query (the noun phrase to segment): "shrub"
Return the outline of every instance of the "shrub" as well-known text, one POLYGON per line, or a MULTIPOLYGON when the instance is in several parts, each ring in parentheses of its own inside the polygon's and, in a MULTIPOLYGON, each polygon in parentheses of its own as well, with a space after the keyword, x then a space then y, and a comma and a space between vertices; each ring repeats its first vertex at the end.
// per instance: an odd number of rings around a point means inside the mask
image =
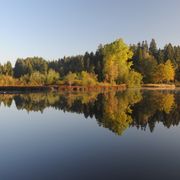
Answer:
POLYGON ((0 86, 9 86, 18 85, 18 83, 19 83, 17 79, 15 79, 11 76, 5 75, 0 75, 0 86))
POLYGON ((72 86, 71 85, 91 86, 93 86, 97 84, 97 78, 95 74, 84 72, 86 71, 82 71, 82 72, 78 74, 75 73, 71 73, 71 72, 66 76, 64 78, 64 84, 72 86))
POLYGON ((127 78, 127 82, 126 82, 129 88, 136 87, 140 87, 142 82, 143 77, 142 76, 140 73, 134 71, 130 71, 127 78))
POLYGON ((70 86, 74 84, 74 83, 77 79, 78 78, 76 73, 74 73, 70 72, 67 76, 65 76, 64 80, 64 84, 69 85, 70 85, 70 86))
POLYGON ((56 71, 55 71, 51 69, 50 69, 47 74, 46 77, 46 84, 50 85, 54 84, 58 84, 57 83, 60 78, 59 72, 58 74, 56 71))
POLYGON ((83 86, 95 86, 97 83, 97 78, 95 74, 92 73, 88 73, 84 71, 79 74, 81 82, 83 86))

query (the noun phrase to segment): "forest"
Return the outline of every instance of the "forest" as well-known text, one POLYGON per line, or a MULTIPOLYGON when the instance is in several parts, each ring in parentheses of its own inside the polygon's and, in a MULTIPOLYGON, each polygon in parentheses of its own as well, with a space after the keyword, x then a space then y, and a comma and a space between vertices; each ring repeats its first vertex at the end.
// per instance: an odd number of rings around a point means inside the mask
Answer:
POLYGON ((108 85, 121 84, 125 84, 129 87, 138 87, 142 84, 152 83, 161 84, 163 83, 168 84, 172 84, 180 82, 180 46, 174 46, 170 43, 164 46, 164 48, 158 48, 155 40, 153 38, 149 45, 147 41, 140 42, 137 44, 127 45, 121 38, 111 43, 99 46, 96 52, 87 52, 83 55, 72 56, 50 61, 39 57, 28 57, 24 59, 22 58, 17 59, 13 67, 10 61, 4 64, 0 64, 0 86, 10 86, 17 85, 21 86, 26 85, 75 85, 91 86, 104 84, 108 85))

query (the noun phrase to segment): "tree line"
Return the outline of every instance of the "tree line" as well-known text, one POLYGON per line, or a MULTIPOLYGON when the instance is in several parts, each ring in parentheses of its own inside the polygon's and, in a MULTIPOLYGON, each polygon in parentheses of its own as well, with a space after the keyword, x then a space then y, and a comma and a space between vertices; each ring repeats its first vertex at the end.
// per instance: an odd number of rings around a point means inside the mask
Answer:
POLYGON ((142 74, 144 83, 165 83, 177 81, 177 82, 180 81, 179 72, 180 74, 180 46, 174 46, 170 43, 166 45, 162 49, 157 47, 156 41, 153 38, 149 45, 146 40, 141 43, 140 42, 136 45, 130 45, 130 48, 133 52, 132 63, 133 61, 133 68, 137 71, 142 74))
POLYGON ((111 43, 99 46, 96 52, 87 52, 83 55, 80 55, 68 57, 64 57, 60 59, 51 61, 46 60, 40 57, 30 57, 23 59, 17 59, 14 68, 10 61, 2 65, 0 63, 0 85, 28 85, 26 84, 37 85, 63 84, 72 85, 95 85, 99 83, 114 84, 119 84, 124 83, 131 87, 138 86, 142 83, 172 83, 180 81, 180 46, 174 46, 170 43, 166 45, 162 49, 158 48, 154 39, 153 38, 149 45, 146 40, 141 43, 127 46, 121 38, 111 43))

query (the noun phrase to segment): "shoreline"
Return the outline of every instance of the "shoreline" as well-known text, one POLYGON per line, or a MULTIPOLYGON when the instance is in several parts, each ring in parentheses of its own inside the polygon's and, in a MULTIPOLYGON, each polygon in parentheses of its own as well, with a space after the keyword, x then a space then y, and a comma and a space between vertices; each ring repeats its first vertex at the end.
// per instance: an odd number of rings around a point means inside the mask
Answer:
POLYGON ((75 86, 59 85, 35 86, 0 86, 0 94, 5 94, 6 92, 8 93, 12 92, 16 93, 23 92, 34 92, 49 91, 53 91, 76 92, 96 91, 101 92, 105 91, 114 90, 119 91, 128 89, 126 88, 128 87, 124 84, 120 84, 122 85, 114 85, 110 86, 106 85, 86 86, 75 86))
POLYGON ((177 88, 175 84, 143 84, 141 87, 141 89, 150 90, 175 90, 177 88))
MULTIPOLYGON (((75 92, 98 91, 100 92, 112 90, 119 91, 128 89, 126 85, 125 84, 122 84, 118 85, 105 85, 87 86, 77 86, 57 85, 53 85, 35 86, 0 86, 0 94, 10 93, 29 92, 35 92, 50 91, 54 91, 75 92)), ((176 88, 175 84, 170 85, 168 84, 142 84, 142 86, 138 88, 144 90, 174 90, 178 88, 179 89, 178 85, 176 88)), ((129 88, 132 89, 134 88, 129 88)))

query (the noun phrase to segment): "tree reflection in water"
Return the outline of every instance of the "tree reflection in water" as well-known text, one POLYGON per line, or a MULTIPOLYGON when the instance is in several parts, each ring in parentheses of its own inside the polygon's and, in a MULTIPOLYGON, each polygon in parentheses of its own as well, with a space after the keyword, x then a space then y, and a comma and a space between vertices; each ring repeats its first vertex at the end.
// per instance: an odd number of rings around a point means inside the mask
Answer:
POLYGON ((153 132, 156 122, 162 122, 164 126, 170 128, 171 126, 178 125, 180 120, 180 93, 173 91, 150 91, 130 90, 119 92, 111 92, 99 93, 95 92, 87 93, 43 93, 21 94, 0 94, 0 104, 3 104, 5 106, 10 107, 14 102, 18 110, 26 110, 27 112, 36 111, 40 111, 42 114, 45 108, 50 107, 60 110, 82 114, 86 117, 95 117, 99 125, 110 130, 118 135, 122 135, 125 130, 129 127, 136 127, 145 130, 149 127, 150 131, 153 132))

